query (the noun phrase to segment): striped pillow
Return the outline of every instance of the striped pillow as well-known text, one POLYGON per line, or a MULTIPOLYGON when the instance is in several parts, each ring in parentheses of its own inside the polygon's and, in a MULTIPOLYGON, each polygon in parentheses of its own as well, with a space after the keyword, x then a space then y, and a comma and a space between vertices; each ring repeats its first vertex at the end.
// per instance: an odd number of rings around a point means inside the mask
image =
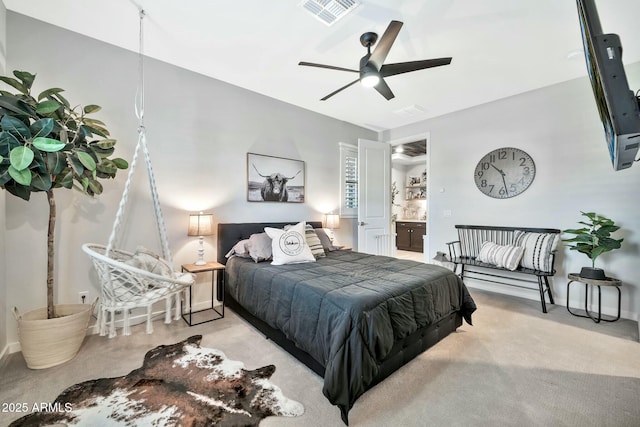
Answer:
POLYGON ((323 257, 327 257, 320 239, 314 229, 310 224, 306 224, 305 229, 305 235, 306 241, 311 250, 312 253, 316 259, 323 257))
POLYGON ((476 259, 482 262, 488 263, 513 271, 517 269, 524 253, 524 247, 505 245, 499 245, 490 241, 485 241, 482 245, 479 253, 476 259))
POLYGON ((522 267, 547 272, 552 272, 552 263, 551 254, 556 248, 559 241, 559 233, 541 233, 527 232, 518 230, 514 234, 514 244, 524 248, 524 254, 521 263, 522 267))

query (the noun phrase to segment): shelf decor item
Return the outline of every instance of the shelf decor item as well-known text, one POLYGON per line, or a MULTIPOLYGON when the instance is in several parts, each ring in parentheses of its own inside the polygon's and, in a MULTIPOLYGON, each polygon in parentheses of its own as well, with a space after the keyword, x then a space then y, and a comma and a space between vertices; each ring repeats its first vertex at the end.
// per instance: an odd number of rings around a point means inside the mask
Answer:
POLYGON ((614 221, 594 212, 581 212, 588 220, 577 222, 584 226, 580 228, 563 230, 563 233, 572 234, 576 236, 562 241, 570 243, 569 248, 585 254, 591 261, 591 267, 583 267, 580 274, 581 277, 591 279, 603 280, 607 277, 603 269, 594 267, 596 259, 603 253, 621 248, 621 244, 624 239, 615 239, 611 237, 612 232, 619 230, 619 226, 615 225, 614 221))
POLYGON ((42 91, 37 95, 31 93, 36 74, 15 70, 12 77, 0 75, 0 81, 18 90, 15 94, 0 90, 0 187, 28 202, 33 192, 45 192, 48 200, 49 212, 47 239, 47 277, 46 282, 47 308, 21 314, 14 308, 23 355, 29 367, 35 369, 50 367, 64 362, 75 356, 82 342, 92 311, 92 304, 54 305, 54 278, 56 205, 54 189, 74 189, 90 196, 102 194, 103 188, 99 180, 114 178, 118 170, 128 168, 128 163, 120 158, 111 158, 117 141, 109 138, 109 133, 103 122, 90 116, 102 108, 96 105, 74 106, 62 95, 63 89, 53 88, 42 91), (39 346, 42 340, 29 338, 29 333, 37 329, 39 336, 53 341, 52 347, 62 346, 70 342, 75 349, 61 352, 62 356, 57 359, 39 346), (67 333, 70 322, 60 321, 61 317, 72 316, 82 312, 82 321, 70 323, 79 326, 80 332, 70 332, 81 339, 56 338, 59 333, 67 333))

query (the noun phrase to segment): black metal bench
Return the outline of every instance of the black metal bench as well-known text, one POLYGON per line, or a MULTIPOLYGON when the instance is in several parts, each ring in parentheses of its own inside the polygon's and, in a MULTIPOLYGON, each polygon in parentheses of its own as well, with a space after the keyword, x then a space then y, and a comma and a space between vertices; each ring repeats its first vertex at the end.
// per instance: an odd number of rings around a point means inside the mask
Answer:
POLYGON ((503 284, 531 290, 535 288, 511 283, 507 280, 519 282, 537 283, 543 312, 547 313, 545 298, 545 292, 548 296, 550 304, 554 304, 548 278, 555 275, 555 250, 548 250, 551 242, 555 240, 555 245, 559 240, 561 230, 557 229, 541 228, 513 227, 466 225, 456 225, 459 240, 447 242, 449 253, 449 260, 455 265, 453 270, 462 279, 468 278, 488 282, 503 284), (517 236, 522 237, 522 233, 537 233, 529 235, 546 244, 546 248, 533 247, 528 249, 529 255, 537 256, 536 265, 543 265, 547 267, 538 269, 519 266, 515 271, 477 260, 483 242, 490 241, 500 245, 514 245, 517 236), (537 281, 527 280, 521 276, 536 276, 537 281), (460 272, 458 273, 458 265, 460 265, 460 272))

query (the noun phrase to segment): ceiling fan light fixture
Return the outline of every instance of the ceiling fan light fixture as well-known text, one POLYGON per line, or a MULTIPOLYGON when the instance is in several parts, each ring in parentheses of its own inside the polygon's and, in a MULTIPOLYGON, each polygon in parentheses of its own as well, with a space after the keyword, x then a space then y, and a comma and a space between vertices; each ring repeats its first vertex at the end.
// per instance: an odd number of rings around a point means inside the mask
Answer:
POLYGON ((377 72, 373 71, 368 71, 364 73, 363 74, 360 81, 361 81, 362 86, 367 87, 373 87, 377 85, 380 81, 380 77, 377 72))

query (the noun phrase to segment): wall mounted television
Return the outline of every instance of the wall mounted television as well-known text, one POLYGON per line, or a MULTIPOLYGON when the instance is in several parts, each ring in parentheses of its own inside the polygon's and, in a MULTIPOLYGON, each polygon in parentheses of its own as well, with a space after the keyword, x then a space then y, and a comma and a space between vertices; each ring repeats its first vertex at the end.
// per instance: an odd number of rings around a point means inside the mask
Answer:
POLYGON ((577 5, 587 67, 600 117, 603 124, 610 157, 614 170, 628 169, 634 162, 640 145, 640 99, 635 96, 628 83, 622 60, 622 46, 618 34, 603 34, 597 9, 594 0, 577 0, 577 5))

